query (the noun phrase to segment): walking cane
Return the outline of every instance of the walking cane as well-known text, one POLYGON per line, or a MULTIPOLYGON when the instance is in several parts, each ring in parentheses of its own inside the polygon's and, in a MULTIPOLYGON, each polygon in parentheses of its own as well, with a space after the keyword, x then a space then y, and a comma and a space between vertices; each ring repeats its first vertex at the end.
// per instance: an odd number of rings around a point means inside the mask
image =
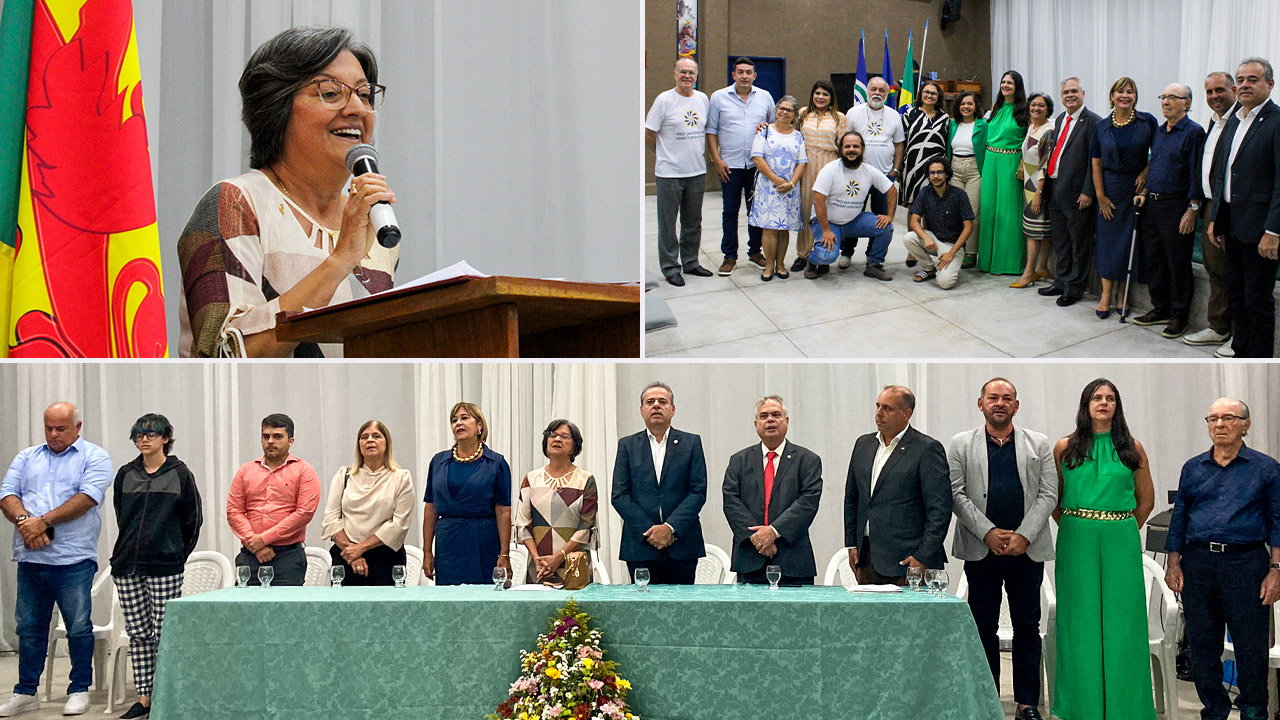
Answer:
POLYGON ((1132 234, 1128 258, 1125 282, 1125 287, 1120 314, 1119 322, 1123 324, 1126 323, 1126 317, 1129 309, 1128 304, 1130 285, 1132 277, 1137 238, 1141 214, 1143 207, 1135 204, 1134 223, 1134 229, 1132 234))

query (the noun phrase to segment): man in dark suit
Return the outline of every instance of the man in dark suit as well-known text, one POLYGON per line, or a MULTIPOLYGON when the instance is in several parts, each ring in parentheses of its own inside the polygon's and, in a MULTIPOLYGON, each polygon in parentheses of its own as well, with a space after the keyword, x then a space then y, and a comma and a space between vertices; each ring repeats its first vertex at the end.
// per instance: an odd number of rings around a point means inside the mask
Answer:
POLYGON ((849 551, 849 559, 860 584, 905 584, 906 566, 942 568, 947 560, 942 546, 950 521, 953 504, 947 458, 942 444, 909 426, 909 421, 915 406, 915 396, 904 386, 892 385, 886 387, 877 397, 875 419, 878 432, 858 437, 851 456, 845 492, 845 541, 849 551))
POLYGON ((707 484, 706 466, 700 436, 670 428, 675 409, 673 391, 665 383, 653 382, 641 393, 641 415, 647 430, 622 438, 619 442, 613 477, 612 504, 623 520, 620 559, 626 562, 632 579, 637 568, 649 568, 653 584, 693 584, 698 559, 706 554, 698 515, 706 500, 707 484))
POLYGON ((780 565, 783 585, 813 585, 816 566, 808 532, 818 510, 822 486, 820 457, 811 451, 786 440, 789 421, 781 396, 768 396, 755 403, 755 429, 761 441, 736 453, 730 458, 723 483, 724 512, 734 538, 731 569, 746 583, 765 584, 767 565, 780 565))
POLYGON ((1093 130, 1100 117, 1085 107, 1085 95, 1078 78, 1070 77, 1061 82, 1060 97, 1065 110, 1057 117, 1049 138, 1051 153, 1045 176, 1044 195, 1049 198, 1048 213, 1056 258, 1055 279, 1051 285, 1038 291, 1041 296, 1058 296, 1057 304, 1064 307, 1074 304, 1082 296, 1092 268, 1095 210, 1091 207, 1097 194, 1093 183, 1090 149, 1093 130))
POLYGON ((1278 265, 1277 254, 1280 243, 1280 112, 1269 96, 1274 85, 1273 68, 1266 59, 1250 57, 1241 62, 1236 75, 1236 95, 1239 107, 1228 119, 1218 143, 1211 174, 1213 205, 1207 235, 1224 250, 1234 332, 1232 346, 1236 358, 1268 358, 1273 356, 1275 314, 1273 293, 1278 265))

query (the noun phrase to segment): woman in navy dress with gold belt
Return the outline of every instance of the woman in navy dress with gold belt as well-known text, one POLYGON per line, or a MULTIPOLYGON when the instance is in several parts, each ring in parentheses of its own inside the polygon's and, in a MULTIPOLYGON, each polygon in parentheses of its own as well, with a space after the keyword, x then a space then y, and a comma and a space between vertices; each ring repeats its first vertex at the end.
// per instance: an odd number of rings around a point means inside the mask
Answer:
POLYGON ((490 584, 494 567, 504 567, 510 577, 511 568, 508 548, 511 534, 511 471, 505 459, 484 445, 488 432, 487 423, 479 407, 469 402, 458 402, 450 412, 450 423, 455 442, 454 448, 436 454, 432 459, 428 471, 423 525, 424 575, 435 579, 437 585, 490 584))

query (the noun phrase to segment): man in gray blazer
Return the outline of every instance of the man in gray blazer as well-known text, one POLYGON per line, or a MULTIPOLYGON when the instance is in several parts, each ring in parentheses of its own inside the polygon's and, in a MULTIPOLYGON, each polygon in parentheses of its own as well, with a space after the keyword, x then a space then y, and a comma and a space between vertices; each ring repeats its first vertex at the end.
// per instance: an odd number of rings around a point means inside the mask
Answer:
POLYGON ((1045 561, 1054 558, 1054 547, 1047 523, 1057 503, 1058 481, 1051 445, 1046 435, 1012 425, 1019 406, 1016 389, 1011 382, 998 376, 984 384, 977 404, 985 419, 984 426, 954 435, 947 450, 955 513, 959 521, 954 534, 953 556, 965 561, 964 571, 969 587, 969 603, 997 688, 1000 670, 998 631, 1002 584, 1007 592, 1013 628, 1013 681, 1017 720, 1041 720, 1039 712, 1041 643, 1040 636, 1040 593, 1045 561))
POLYGON ((768 565, 780 565, 783 585, 813 585, 816 566, 808 532, 818 510, 822 486, 821 458, 811 451, 786 440, 789 421, 781 396, 767 396, 757 402, 755 408, 755 429, 761 441, 736 453, 730 458, 723 482, 724 514, 733 533, 732 568, 740 580, 751 583, 767 582, 765 570, 768 565))
POLYGON ((848 548, 850 563, 860 584, 904 584, 908 566, 942 568, 946 560, 943 544, 950 522, 952 505, 945 451, 940 442, 910 427, 909 422, 915 406, 915 395, 906 386, 892 385, 886 387, 877 397, 875 420, 878 431, 859 437, 852 452, 845 489, 845 543, 848 548))

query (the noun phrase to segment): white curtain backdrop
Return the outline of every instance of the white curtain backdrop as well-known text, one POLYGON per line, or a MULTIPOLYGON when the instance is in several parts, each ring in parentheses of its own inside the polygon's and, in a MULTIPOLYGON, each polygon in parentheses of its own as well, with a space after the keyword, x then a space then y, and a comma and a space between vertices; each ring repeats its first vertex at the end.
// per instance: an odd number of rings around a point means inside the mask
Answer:
MULTIPOLYGON (((1209 72, 1221 70, 1234 74, 1241 58, 1260 55, 1274 63, 1280 62, 1280 3, 1256 0, 991 0, 992 74, 987 86, 993 89, 1004 72, 1011 69, 1021 72, 1030 91, 1047 91, 1058 106, 1059 81, 1073 75, 1081 78, 1088 106, 1102 116, 1109 112, 1107 92, 1115 78, 1132 76, 1139 88, 1139 109, 1161 118, 1159 96, 1168 83, 1179 82, 1189 85, 1193 93, 1191 118, 1204 126, 1211 115, 1203 99, 1203 79, 1209 72)), ((989 90, 986 100, 988 106, 994 96, 989 90)))
POLYGON ((252 51, 285 28, 306 25, 345 25, 374 49, 388 94, 385 108, 378 113, 374 140, 381 153, 380 168, 397 194, 396 215, 404 234, 397 280, 402 283, 464 259, 489 274, 618 282, 637 280, 642 221, 643 148, 630 124, 617 119, 637 117, 643 112, 641 42, 643 12, 640 0, 614 2, 501 0, 480 3, 428 0, 133 0, 158 216, 170 352, 177 356, 180 274, 175 243, 197 201, 213 183, 248 171, 249 138, 240 120, 239 77, 252 51))
MULTIPOLYGON (((430 456, 448 447, 447 412, 461 398, 480 404, 490 423, 490 445, 509 460, 516 480, 542 463, 539 433, 551 418, 567 417, 579 425, 586 439, 578 464, 597 476, 603 506, 608 509, 617 438, 643 430, 638 401, 641 388, 657 378, 673 386, 676 397, 675 427, 702 435, 708 467, 709 494, 701 516, 706 542, 729 549, 731 534, 723 517, 721 489, 724 469, 731 453, 758 441, 751 421, 755 399, 768 393, 784 396, 791 420, 789 439, 818 453, 824 461, 824 494, 811 532, 820 574, 843 541, 842 503, 849 455, 856 437, 874 431, 873 404, 882 385, 905 384, 918 394, 913 426, 942 441, 982 423, 975 404, 981 385, 996 374, 1017 384, 1022 407, 1014 422, 1056 438, 1071 431, 1081 389, 1096 376, 1108 377, 1119 387, 1132 433, 1148 448, 1156 490, 1156 513, 1168 507, 1167 492, 1176 489, 1182 462, 1210 446, 1202 419, 1209 404, 1223 394, 1246 400, 1254 413, 1249 445, 1274 456, 1280 453, 1280 408, 1280 367, 1266 364, 1146 363, 649 364, 343 364, 321 363, 192 364, 156 363, 0 364, 0 406, 12 409, 0 435, 0 462, 7 463, 21 448, 43 442, 41 412, 58 399, 79 403, 84 413, 83 437, 106 448, 117 467, 136 456, 127 429, 144 412, 164 412, 176 426, 175 453, 191 467, 201 485, 206 521, 198 547, 234 556, 238 546, 225 521, 225 498, 236 467, 259 454, 259 419, 272 412, 287 412, 296 422, 295 454, 316 466, 325 495, 335 470, 353 459, 355 430, 365 419, 380 418, 390 427, 396 459, 412 471, 420 497, 430 456)), ((13 646, 14 563, 0 561, 0 650, 13 646)), ((600 551, 613 578, 623 577, 624 565, 616 559, 622 523, 611 509, 599 514, 600 551)), ((115 539, 115 519, 106 509, 98 553, 104 566, 115 539)), ((319 513, 308 527, 309 543, 321 547, 319 513)), ((421 545, 420 509, 407 542, 421 545)), ((1 529, 0 544, 11 542, 11 529, 1 529)))

